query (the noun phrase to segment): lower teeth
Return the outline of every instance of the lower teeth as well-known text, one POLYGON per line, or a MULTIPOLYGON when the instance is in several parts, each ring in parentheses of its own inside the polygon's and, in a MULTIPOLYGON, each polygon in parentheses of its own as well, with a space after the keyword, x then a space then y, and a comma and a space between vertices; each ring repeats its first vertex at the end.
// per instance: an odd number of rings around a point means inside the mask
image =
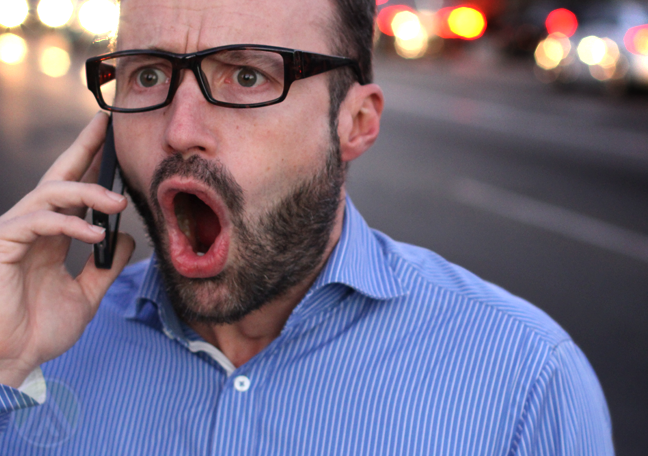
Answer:
POLYGON ((203 252, 197 252, 197 255, 199 256, 203 256, 206 254, 203 252))

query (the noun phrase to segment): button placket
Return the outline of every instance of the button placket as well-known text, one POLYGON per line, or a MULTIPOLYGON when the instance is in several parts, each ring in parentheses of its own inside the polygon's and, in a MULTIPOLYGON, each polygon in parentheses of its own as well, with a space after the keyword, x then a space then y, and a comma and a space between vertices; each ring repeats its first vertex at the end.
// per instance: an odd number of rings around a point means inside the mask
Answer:
POLYGON ((235 390, 239 392, 244 392, 248 391, 251 385, 251 381, 248 376, 242 375, 238 375, 233 381, 233 385, 235 390))

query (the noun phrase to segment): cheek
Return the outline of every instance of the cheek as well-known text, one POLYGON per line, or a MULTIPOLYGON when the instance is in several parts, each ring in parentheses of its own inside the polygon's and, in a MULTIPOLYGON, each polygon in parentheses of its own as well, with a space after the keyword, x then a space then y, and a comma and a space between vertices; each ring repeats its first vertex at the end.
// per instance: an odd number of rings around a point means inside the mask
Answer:
POLYGON ((135 126, 137 122, 128 122, 128 124, 123 124, 115 120, 115 138, 116 150, 119 163, 122 170, 132 186, 143 194, 148 195, 148 188, 157 164, 162 158, 151 145, 150 139, 142 132, 136 131, 135 126))
MULTIPOLYGON (((244 190, 248 201, 267 199, 275 200, 287 194, 321 167, 325 160, 329 146, 330 136, 327 116, 316 115, 311 111, 304 109, 298 111, 287 109, 290 115, 268 115, 263 123, 251 123, 239 137, 249 138, 247 152, 231 156, 227 163, 238 182, 244 190), (270 124, 268 118, 274 119, 270 124)), ((231 145, 236 149, 236 144, 231 145)))

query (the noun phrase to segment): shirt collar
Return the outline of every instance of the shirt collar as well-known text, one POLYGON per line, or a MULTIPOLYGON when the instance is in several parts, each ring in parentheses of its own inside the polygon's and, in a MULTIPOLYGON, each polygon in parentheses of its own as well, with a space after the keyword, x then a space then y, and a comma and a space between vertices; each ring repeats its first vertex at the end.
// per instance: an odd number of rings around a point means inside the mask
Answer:
POLYGON ((183 340, 187 338, 182 324, 172 306, 166 292, 162 275, 159 271, 157 257, 153 254, 147 268, 133 307, 126 316, 128 318, 137 318, 142 316, 146 303, 152 303, 157 310, 158 316, 164 332, 168 337, 183 340))
POLYGON ((311 289, 315 290, 332 283, 344 284, 363 294, 372 298, 381 300, 393 298, 404 295, 405 291, 399 279, 393 270, 383 246, 353 204, 351 199, 347 196, 342 232, 339 240, 324 268, 311 289))
MULTIPOLYGON (((300 314, 305 311, 307 298, 321 289, 332 284, 345 285, 362 294, 377 300, 385 300, 404 295, 406 292, 389 261, 384 246, 367 224, 348 197, 347 196, 342 231, 339 240, 320 274, 302 302, 295 311, 300 314)), ((164 331, 169 337, 184 340, 188 334, 172 307, 166 292, 162 277, 158 269, 157 257, 153 254, 133 307, 126 315, 130 318, 137 318, 147 302, 153 303, 157 309, 164 331)))

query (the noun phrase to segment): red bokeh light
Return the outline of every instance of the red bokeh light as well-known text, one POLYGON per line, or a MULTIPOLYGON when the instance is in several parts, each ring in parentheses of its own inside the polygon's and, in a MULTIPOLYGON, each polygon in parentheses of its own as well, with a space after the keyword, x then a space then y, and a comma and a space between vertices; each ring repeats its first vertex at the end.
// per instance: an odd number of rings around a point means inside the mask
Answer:
POLYGON ((384 4, 388 2, 390 0, 376 0, 376 5, 379 6, 384 4))
POLYGON ((572 12, 564 8, 560 8, 549 13, 545 23, 547 30, 549 34, 560 33, 570 38, 576 31, 578 27, 578 21, 576 15, 572 12))
POLYGON ((459 36, 450 30, 448 23, 448 19, 455 7, 446 7, 441 9, 437 12, 438 26, 437 33, 439 37, 446 39, 460 38, 459 36))
POLYGON ((394 16, 400 12, 405 11, 415 12, 412 8, 406 5, 392 5, 384 8, 379 11, 377 18, 377 23, 380 31, 384 34, 390 36, 394 36, 391 26, 394 16))

